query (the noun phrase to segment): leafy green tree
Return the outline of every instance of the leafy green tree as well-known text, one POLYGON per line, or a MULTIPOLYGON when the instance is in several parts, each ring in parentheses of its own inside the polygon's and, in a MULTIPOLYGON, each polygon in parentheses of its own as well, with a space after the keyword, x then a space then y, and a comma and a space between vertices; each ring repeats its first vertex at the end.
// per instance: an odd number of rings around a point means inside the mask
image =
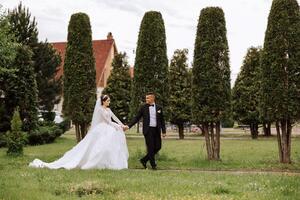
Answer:
POLYGON ((63 104, 63 113, 72 120, 75 126, 76 136, 78 142, 84 138, 87 132, 88 125, 91 121, 96 98, 96 83, 95 78, 96 74, 95 69, 95 60, 93 55, 92 40, 92 36, 90 22, 88 15, 84 13, 76 13, 71 16, 68 28, 68 38, 64 68, 63 85, 63 95, 64 99, 63 104))
POLYGON ((28 8, 24 7, 21 1, 18 6, 14 9, 8 12, 8 16, 10 27, 10 31, 15 37, 17 42, 23 46, 18 48, 17 56, 14 65, 18 70, 16 80, 16 85, 11 87, 12 91, 10 91, 8 95, 14 102, 13 109, 15 106, 19 106, 21 119, 23 120, 23 129, 26 131, 31 131, 36 128, 37 118, 37 91, 36 78, 35 74, 34 67, 35 60, 33 60, 34 56, 34 49, 36 48, 38 41, 38 35, 37 24, 34 17, 31 21, 31 15, 28 8))
POLYGON ((33 65, 31 58, 32 58, 32 52, 27 45, 18 46, 16 58, 13 64, 17 70, 16 75, 14 82, 9 89, 7 93, 7 98, 11 98, 13 102, 14 106, 13 107, 19 106, 21 119, 23 120, 23 130, 31 132, 33 130, 37 127, 37 114, 38 110, 37 97, 37 87, 33 65))
POLYGON ((110 106, 113 111, 120 120, 124 123, 128 123, 129 119, 129 107, 131 96, 130 97, 131 91, 131 80, 129 72, 129 65, 127 59, 126 53, 118 53, 114 58, 112 64, 113 69, 112 70, 111 74, 108 79, 107 86, 103 91, 102 93, 105 94, 109 95, 111 99, 111 103, 110 106))
POLYGON ((300 94, 299 92, 300 86, 300 15, 298 2, 295 0, 274 0, 270 12, 268 19, 268 24, 265 36, 262 58, 262 64, 261 87, 262 93, 260 102, 261 114, 264 119, 275 122, 278 142, 279 156, 280 163, 291 163, 291 136, 293 124, 298 120, 300 115, 300 94))
POLYGON ((160 12, 150 11, 146 12, 141 23, 138 39, 137 45, 135 62, 134 67, 134 75, 132 89, 132 97, 130 109, 131 111, 131 116, 135 114, 142 103, 147 92, 154 92, 158 103, 163 106, 167 106, 168 90, 167 78, 168 70, 168 64, 166 44, 166 39, 164 22, 162 16, 160 12))
POLYGON ((59 55, 53 47, 53 46, 46 41, 44 42, 39 42, 34 50, 35 52, 33 56, 33 60, 35 60, 34 66, 36 74, 36 78, 38 89, 38 100, 39 108, 48 114, 52 111, 55 104, 59 103, 62 92, 62 83, 61 79, 55 79, 55 74, 56 76, 57 69, 61 63, 61 59, 59 55))
POLYGON ((178 126, 179 136, 180 139, 184 139, 184 124, 190 120, 191 112, 191 100, 190 102, 191 88, 190 79, 188 69, 187 58, 188 50, 186 49, 181 50, 177 49, 179 50, 175 50, 173 57, 170 64, 169 73, 169 90, 168 109, 170 117, 170 122, 178 126))
POLYGON ((217 7, 208 7, 201 11, 198 23, 194 52, 192 90, 192 110, 193 122, 199 126, 202 126, 204 132, 208 157, 209 160, 220 160, 220 122, 230 114, 231 104, 230 73, 228 50, 228 44, 226 34, 225 16, 222 9, 217 7))
POLYGON ((9 22, 6 16, 0 7, 0 65, 0 97, 1 95, 0 102, 0 132, 5 132, 10 129, 10 121, 12 116, 13 110, 13 106, 10 105, 11 100, 7 98, 7 92, 10 85, 14 84, 14 78, 16 78, 16 69, 12 67, 12 65, 15 59, 18 45, 15 41, 14 35, 10 33, 10 29, 9 22))
POLYGON ((244 61, 239 74, 236 80, 235 85, 232 91, 233 115, 234 119, 243 124, 249 125, 252 138, 255 139, 258 137, 258 127, 260 123, 259 109, 258 106, 260 86, 259 84, 260 70, 260 49, 252 47, 253 48, 248 49, 247 55, 245 56, 244 61))
MULTIPOLYGON (((13 74, 13 70, 10 69, 13 62, 16 56, 17 43, 15 42, 15 38, 13 34, 10 33, 10 27, 9 22, 6 15, 0 10, 0 52, 1 50, 0 59, 0 85, 0 89, 3 90, 4 76, 6 75, 13 74)), ((1 5, 0 8, 1 10, 1 5)))
POLYGON ((29 11, 29 9, 22 5, 21 1, 18 6, 14 9, 10 11, 8 15, 11 29, 10 28, 11 33, 15 35, 16 39, 17 42, 28 46, 32 49, 37 46, 38 40, 38 35, 37 24, 34 17, 31 21, 31 14, 29 11))
POLYGON ((15 36, 17 41, 23 45, 28 45, 33 53, 32 58, 34 66, 38 88, 38 104, 40 109, 46 111, 45 115, 46 114, 51 112, 55 104, 59 102, 61 93, 61 80, 55 80, 56 70, 59 65, 60 65, 61 61, 60 57, 55 50, 47 41, 43 42, 38 42, 38 35, 37 24, 34 17, 32 18, 28 8, 24 7, 21 1, 18 7, 9 12, 9 19, 11 27, 11 31, 15 36))

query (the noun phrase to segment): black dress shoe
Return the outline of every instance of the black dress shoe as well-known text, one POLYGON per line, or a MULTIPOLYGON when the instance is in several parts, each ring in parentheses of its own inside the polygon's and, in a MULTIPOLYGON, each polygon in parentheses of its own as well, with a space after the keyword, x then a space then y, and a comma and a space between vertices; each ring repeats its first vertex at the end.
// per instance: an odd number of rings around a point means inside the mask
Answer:
POLYGON ((152 170, 157 170, 157 167, 156 166, 152 166, 152 170))
POLYGON ((145 170, 146 168, 147 170, 147 167, 146 162, 141 159, 140 162, 143 166, 145 170))

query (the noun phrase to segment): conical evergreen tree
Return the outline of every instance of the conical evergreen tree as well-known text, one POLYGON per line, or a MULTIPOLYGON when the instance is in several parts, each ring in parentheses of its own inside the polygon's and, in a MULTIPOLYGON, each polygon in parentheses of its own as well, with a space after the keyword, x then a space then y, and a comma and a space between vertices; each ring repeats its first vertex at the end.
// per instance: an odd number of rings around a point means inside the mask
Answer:
POLYGON ((198 23, 195 45, 193 67, 193 81, 192 89, 193 101, 192 114, 194 123, 199 126, 202 125, 204 131, 208 157, 209 160, 220 160, 220 121, 228 115, 230 114, 231 102, 230 75, 230 71, 228 51, 228 45, 226 35, 225 17, 222 9, 217 7, 208 7, 201 11, 198 23))
POLYGON ((110 107, 118 118, 124 123, 128 123, 129 117, 129 107, 131 96, 130 98, 131 86, 131 78, 129 72, 129 67, 126 55, 126 53, 118 53, 117 56, 116 54, 112 63, 112 68, 113 66, 112 72, 108 79, 107 86, 103 91, 102 93, 105 94, 109 95, 111 99, 110 107))
POLYGON ((8 148, 7 152, 7 156, 8 155, 18 156, 23 155, 23 147, 26 141, 26 137, 24 133, 23 131, 22 133, 22 121, 21 121, 19 112, 18 108, 17 108, 14 113, 13 117, 11 121, 11 130, 6 133, 7 145, 8 148))
POLYGON ((291 136, 293 124, 299 119, 300 113, 300 94, 299 92, 300 86, 300 17, 299 6, 296 0, 274 0, 271 9, 268 19, 268 24, 265 36, 264 47, 262 57, 262 80, 261 87, 262 91, 261 100, 261 109, 262 117, 270 121, 274 121, 276 125, 280 162, 285 163, 291 163, 291 136))
POLYGON ((245 56, 243 64, 236 80, 235 85, 232 91, 232 95, 233 113, 234 120, 236 120, 240 123, 249 125, 252 138, 255 139, 258 137, 258 126, 260 122, 259 115, 259 108, 257 107, 259 99, 259 84, 260 62, 260 49, 252 47, 253 48, 248 49, 247 55, 245 56))
POLYGON ((143 101, 147 92, 155 92, 157 103, 165 107, 167 105, 168 91, 167 77, 168 69, 168 64, 166 44, 166 39, 164 22, 162 16, 160 12, 150 11, 146 12, 141 23, 138 39, 137 45, 135 62, 134 67, 134 75, 132 91, 131 110, 131 114, 134 115, 143 101))
POLYGON ((169 71, 169 90, 168 109, 170 117, 170 122, 178 126, 179 136, 180 139, 184 139, 184 123, 190 121, 191 111, 191 90, 190 79, 188 70, 187 57, 188 52, 187 48, 182 50, 176 50, 171 61, 169 71))
POLYGON ((78 142, 86 136, 88 125, 91 121, 96 98, 95 61, 93 54, 92 41, 92 36, 90 22, 88 15, 81 13, 76 13, 71 16, 68 28, 68 38, 65 61, 64 65, 63 88, 64 99, 63 104, 63 113, 72 120, 75 126, 76 134, 78 142))

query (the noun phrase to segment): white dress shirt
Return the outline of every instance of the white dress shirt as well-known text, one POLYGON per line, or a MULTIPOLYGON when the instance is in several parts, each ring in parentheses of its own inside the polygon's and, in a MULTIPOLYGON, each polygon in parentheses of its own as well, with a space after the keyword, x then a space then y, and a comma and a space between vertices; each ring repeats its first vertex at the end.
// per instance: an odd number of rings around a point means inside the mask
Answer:
POLYGON ((149 106, 150 121, 150 122, 149 126, 151 127, 155 127, 157 126, 156 111, 156 106, 157 105, 153 104, 155 106, 149 106))

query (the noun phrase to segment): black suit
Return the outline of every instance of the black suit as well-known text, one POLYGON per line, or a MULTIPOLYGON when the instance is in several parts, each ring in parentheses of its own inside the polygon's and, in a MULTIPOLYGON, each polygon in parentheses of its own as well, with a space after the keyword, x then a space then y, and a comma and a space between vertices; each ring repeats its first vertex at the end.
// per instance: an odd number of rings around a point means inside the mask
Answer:
POLYGON ((150 127, 150 119, 149 104, 144 104, 139 110, 137 114, 129 124, 128 125, 130 129, 134 124, 136 124, 142 117, 143 119, 143 135, 144 135, 147 148, 147 155, 141 160, 146 163, 149 159, 152 166, 153 167, 157 166, 156 165, 154 157, 157 152, 161 149, 161 132, 165 134, 166 132, 165 122, 164 119, 162 107, 158 106, 160 105, 155 105, 156 109, 156 127, 150 127))

